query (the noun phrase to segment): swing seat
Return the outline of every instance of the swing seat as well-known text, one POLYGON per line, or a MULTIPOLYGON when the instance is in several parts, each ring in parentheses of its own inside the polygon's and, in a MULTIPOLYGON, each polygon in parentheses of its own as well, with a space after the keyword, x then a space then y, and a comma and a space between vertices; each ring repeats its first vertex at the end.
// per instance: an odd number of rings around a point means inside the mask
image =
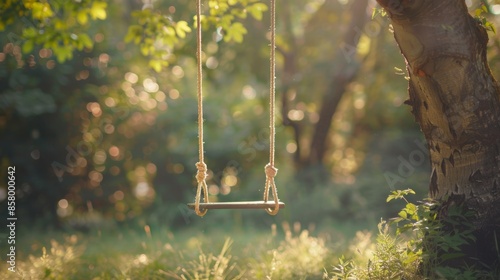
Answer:
MULTIPOLYGON (((275 205, 274 201, 242 201, 238 202, 219 202, 199 203, 200 210, 209 209, 270 209, 268 208, 274 209, 275 205)), ((195 203, 187 203, 188 207, 195 210, 195 203)), ((285 202, 279 202, 279 209, 285 208, 285 202)))

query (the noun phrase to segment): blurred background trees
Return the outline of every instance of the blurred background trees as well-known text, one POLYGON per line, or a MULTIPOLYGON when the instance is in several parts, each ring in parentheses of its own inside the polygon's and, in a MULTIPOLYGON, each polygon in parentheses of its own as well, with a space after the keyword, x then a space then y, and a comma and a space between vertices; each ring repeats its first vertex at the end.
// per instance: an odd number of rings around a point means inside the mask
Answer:
MULTIPOLYGON (((169 226, 183 226, 195 221, 184 204, 194 199, 194 165, 197 160, 195 39, 194 30, 195 1, 95 1, 8 1, 0 16, 0 156, 3 173, 10 164, 17 167, 18 209, 23 217, 44 226, 72 227, 84 230, 96 225, 160 223, 169 226)), ((280 196, 289 206, 278 218, 307 222, 377 219, 392 212, 383 205, 390 189, 412 187, 424 197, 427 191, 428 160, 409 162, 410 153, 421 150, 422 137, 408 109, 402 105, 407 96, 404 63, 394 42, 387 19, 381 16, 372 17, 374 1, 295 0, 278 3, 278 90, 281 100, 278 116, 277 181, 280 196)), ((204 19, 205 122, 206 158, 210 169, 209 190, 213 200, 259 200, 264 184, 264 169, 268 155, 267 95, 268 83, 268 19, 267 1, 204 1, 204 19)), ((243 216, 253 225, 265 213, 213 212, 214 220, 240 221, 243 216)), ((491 68, 497 77, 500 70, 500 44, 497 36, 490 41, 491 68)), ((500 12, 498 4, 490 3, 487 16, 494 22, 500 12)), ((0 200, 5 204, 6 182, 0 182, 0 200)), ((470 1, 472 11, 480 5, 479 1, 470 1)))

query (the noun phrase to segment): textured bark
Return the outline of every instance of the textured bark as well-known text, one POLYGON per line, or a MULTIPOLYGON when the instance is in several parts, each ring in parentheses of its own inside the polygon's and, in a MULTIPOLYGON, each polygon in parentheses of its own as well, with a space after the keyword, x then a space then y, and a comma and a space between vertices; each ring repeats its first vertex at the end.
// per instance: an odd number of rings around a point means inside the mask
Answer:
MULTIPOLYGON (((430 152, 432 169, 429 190, 430 196, 448 204, 460 202, 475 213, 474 225, 477 237, 488 236, 493 240, 492 233, 500 228, 500 88, 491 73, 487 63, 486 54, 487 34, 484 28, 468 14, 464 0, 422 0, 418 1, 400 0, 377 0, 388 11, 394 30, 394 36, 406 61, 409 74, 409 105, 426 138, 430 152)), ((480 247, 472 255, 484 260, 480 247)), ((488 241, 478 239, 478 244, 486 242, 483 246, 488 246, 488 241)))

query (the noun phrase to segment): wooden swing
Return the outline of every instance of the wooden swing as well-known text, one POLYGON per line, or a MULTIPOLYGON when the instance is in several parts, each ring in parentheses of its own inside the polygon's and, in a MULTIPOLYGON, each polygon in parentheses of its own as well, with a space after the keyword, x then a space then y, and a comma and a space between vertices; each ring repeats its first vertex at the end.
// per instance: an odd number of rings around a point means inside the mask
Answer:
POLYGON ((275 0, 270 0, 271 30, 270 63, 270 135, 269 163, 265 167, 266 180, 265 185, 263 200, 259 201, 223 202, 209 202, 206 180, 207 174, 207 166, 204 161, 203 121, 203 109, 202 78, 202 45, 201 22, 201 0, 197 0, 197 77, 198 114, 199 154, 199 162, 196 163, 197 171, 196 178, 198 185, 194 203, 189 203, 188 206, 195 210, 196 214, 201 217, 205 215, 209 209, 264 209, 269 215, 276 215, 280 209, 285 207, 284 203, 279 201, 277 190, 274 180, 278 170, 274 167, 275 141, 275 0), (269 191, 272 190, 273 201, 269 201, 269 191), (200 204, 201 194, 203 190, 203 198, 204 202, 200 204))

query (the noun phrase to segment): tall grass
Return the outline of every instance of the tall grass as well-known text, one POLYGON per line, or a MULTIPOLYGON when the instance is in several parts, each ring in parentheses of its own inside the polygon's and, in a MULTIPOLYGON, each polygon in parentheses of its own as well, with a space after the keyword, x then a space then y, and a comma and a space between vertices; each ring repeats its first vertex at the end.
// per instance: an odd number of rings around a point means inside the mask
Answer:
MULTIPOLYGON (((0 279, 181 279, 185 280, 268 279, 322 279, 324 269, 337 254, 330 249, 339 247, 328 242, 326 237, 313 236, 309 230, 302 229, 298 222, 292 228, 285 222, 280 229, 274 224, 270 230, 243 232, 227 237, 232 232, 212 232, 203 234, 192 231, 180 232, 175 234, 166 229, 146 230, 142 233, 134 231, 122 232, 114 231, 85 234, 73 234, 63 238, 61 234, 51 233, 52 240, 40 247, 35 246, 27 257, 17 260, 15 273, 10 272, 3 263, 0 267, 0 279)), ((42 234, 41 239, 48 238, 42 234)))
MULTIPOLYGON (((174 233, 166 228, 144 226, 143 231, 127 230, 110 230, 103 232, 64 235, 52 232, 45 235, 36 232, 37 240, 51 240, 42 244, 29 238, 20 239, 20 243, 33 241, 32 251, 28 255, 17 260, 15 273, 8 271, 6 263, 0 264, 0 279, 175 279, 180 280, 273 279, 292 279, 371 280, 400 279, 414 280, 427 279, 498 279, 499 273, 465 267, 457 270, 448 267, 436 256, 428 255, 432 252, 423 241, 433 237, 444 237, 436 223, 430 202, 416 205, 403 198, 414 191, 406 190, 394 192, 390 197, 405 200, 406 205, 395 220, 398 224, 379 223, 377 234, 367 231, 358 231, 352 236, 344 236, 332 230, 333 226, 328 226, 326 230, 316 230, 312 224, 305 230, 299 222, 291 225, 285 222, 280 227, 273 225, 267 230, 252 229, 231 231, 213 230, 200 232, 194 227, 189 230, 174 233)), ((470 239, 466 235, 453 238, 441 238, 433 245, 445 248, 454 248, 470 239)), ((446 251, 452 256, 456 255, 454 251, 446 251)))

